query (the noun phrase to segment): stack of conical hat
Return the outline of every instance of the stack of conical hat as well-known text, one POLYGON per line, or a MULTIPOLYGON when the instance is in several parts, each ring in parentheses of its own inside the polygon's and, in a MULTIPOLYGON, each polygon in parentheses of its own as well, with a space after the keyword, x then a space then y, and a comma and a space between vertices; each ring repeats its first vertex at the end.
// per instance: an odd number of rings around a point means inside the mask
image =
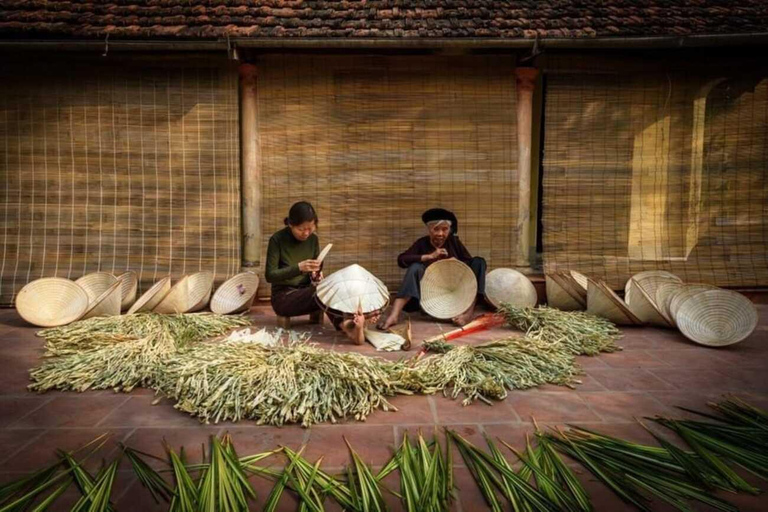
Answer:
POLYGON ((632 276, 625 285, 625 302, 631 306, 635 293, 635 289, 639 286, 643 288, 649 296, 655 300, 656 291, 662 283, 673 282, 682 283, 682 279, 672 273, 665 271, 653 270, 655 271, 643 271, 632 276))
POLYGON ((628 305, 630 310, 642 323, 662 327, 671 327, 671 323, 658 308, 655 301, 642 285, 635 283, 631 288, 633 299, 628 305))
POLYGON ((119 280, 113 275, 106 272, 95 272, 93 273, 87 274, 77 279, 75 282, 85 290, 91 303, 98 298, 116 282, 119 280))
POLYGON ((131 314, 144 311, 152 311, 169 292, 171 288, 171 278, 167 276, 157 282, 136 300, 128 311, 128 314, 131 314))
POLYGON ((138 280, 136 272, 132 271, 128 271, 116 277, 121 283, 121 294, 122 296, 121 309, 126 310, 135 302, 138 289, 138 280))
POLYGON ((324 306, 333 310, 345 313, 355 313, 360 309, 364 314, 380 310, 386 306, 389 300, 389 292, 384 283, 360 265, 353 264, 338 271, 324 278, 317 286, 316 297, 324 306))
POLYGON ((99 316, 115 316, 120 315, 122 298, 121 282, 116 279, 113 284, 98 297, 94 301, 90 302, 89 307, 83 315, 81 319, 86 319, 99 316))
POLYGON ((546 274, 545 278, 547 298, 548 305, 563 311, 573 311, 584 310, 586 306, 586 290, 583 298, 579 289, 573 286, 573 282, 569 278, 570 274, 558 272, 546 274))
POLYGON ((675 322, 670 310, 671 303, 678 294, 685 290, 686 285, 681 282, 669 281, 660 284, 656 291, 655 301, 659 311, 663 314, 668 321, 674 326, 675 322))
POLYGON ((487 299, 494 307, 498 308, 503 304, 509 304, 520 307, 534 307, 538 299, 536 290, 528 277, 518 271, 508 268, 497 268, 488 273, 486 277, 485 288, 485 294, 487 299))
POLYGON ((596 281, 589 279, 588 284, 587 312, 603 317, 618 325, 637 325, 641 323, 639 319, 631 312, 624 301, 615 294, 605 283, 596 281))

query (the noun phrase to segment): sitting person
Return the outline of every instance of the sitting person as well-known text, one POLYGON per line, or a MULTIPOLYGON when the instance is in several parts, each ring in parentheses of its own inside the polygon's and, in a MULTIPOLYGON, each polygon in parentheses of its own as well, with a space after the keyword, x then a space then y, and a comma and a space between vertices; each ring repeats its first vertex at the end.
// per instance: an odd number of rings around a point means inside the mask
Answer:
MULTIPOLYGON (((398 256, 398 265, 407 270, 399 291, 386 318, 379 323, 378 327, 385 330, 390 328, 398 322, 400 313, 404 310, 415 311, 419 308, 420 292, 420 282, 427 267, 432 263, 441 259, 454 258, 468 265, 476 275, 478 286, 478 296, 484 296, 485 286, 486 262, 482 257, 473 257, 457 237, 458 222, 455 215, 448 210, 436 208, 426 211, 422 216, 422 221, 427 225, 428 235, 419 239, 407 250, 398 256)), ((452 320, 456 325, 463 326, 472 319, 477 298, 466 311, 452 320)))
MULTIPOLYGON (((277 315, 286 317, 306 315, 320 312, 321 308, 315 297, 315 285, 323 279, 322 265, 317 259, 320 253, 318 237, 315 233, 318 222, 317 214, 310 203, 302 201, 294 204, 284 222, 285 227, 273 234, 268 243, 265 278, 272 285, 271 304, 277 315)), ((364 319, 362 315, 352 315, 348 318, 328 312, 327 313, 335 328, 342 331, 358 345, 364 342, 364 319)))

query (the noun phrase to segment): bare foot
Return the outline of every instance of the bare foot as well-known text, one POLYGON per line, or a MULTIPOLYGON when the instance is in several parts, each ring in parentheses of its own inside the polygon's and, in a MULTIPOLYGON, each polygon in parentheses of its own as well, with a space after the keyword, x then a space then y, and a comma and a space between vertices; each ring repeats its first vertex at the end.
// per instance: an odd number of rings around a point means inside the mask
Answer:
POLYGON ((365 335, 364 330, 365 322, 365 318, 362 313, 358 312, 353 319, 349 319, 342 322, 342 329, 353 342, 358 345, 363 345, 365 341, 365 335))
POLYGON ((397 324, 399 315, 391 312, 376 325, 379 330, 385 331, 397 324))

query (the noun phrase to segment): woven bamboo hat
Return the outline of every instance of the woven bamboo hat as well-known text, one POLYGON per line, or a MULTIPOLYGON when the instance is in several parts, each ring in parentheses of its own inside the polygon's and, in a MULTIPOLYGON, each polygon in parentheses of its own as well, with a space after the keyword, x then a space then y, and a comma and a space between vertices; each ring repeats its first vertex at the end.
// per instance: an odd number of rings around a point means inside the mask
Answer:
POLYGON ((507 303, 519 307, 534 307, 538 299, 537 293, 535 288, 529 279, 523 274, 513 269, 507 268, 498 268, 493 270, 486 275, 485 290, 485 294, 487 299, 494 307, 499 308, 502 304, 507 303))
POLYGON ((670 282, 661 283, 656 291, 655 303, 659 310, 674 327, 675 324, 673 316, 671 315, 670 306, 672 301, 676 295, 685 289, 685 284, 679 282, 669 281, 670 282))
POLYGON ((124 310, 128 309, 134 302, 136 300, 138 288, 138 278, 136 272, 132 271, 127 271, 116 277, 121 283, 121 293, 122 297, 121 302, 121 309, 124 310))
POLYGON ((732 345, 746 339, 755 329, 758 322, 758 313, 751 301, 741 294, 728 290, 717 289, 701 291, 687 298, 682 304, 677 312, 676 321, 681 332, 690 340, 706 346, 717 347, 732 345))
POLYGON ((634 275, 627 282, 625 286, 625 300, 628 305, 631 305, 634 295, 634 289, 638 286, 642 286, 649 296, 655 298, 657 288, 663 283, 672 281, 675 282, 683 282, 678 276, 666 271, 645 271, 634 275))
POLYGON ((451 319, 467 311, 477 296, 477 281, 473 272, 468 266, 456 259, 444 259, 431 264, 427 269, 421 281, 421 299, 420 304, 422 309, 431 316, 438 319, 451 319))
POLYGON ((637 325, 641 323, 638 318, 633 314, 622 300, 609 288, 602 282, 597 282, 590 279, 588 283, 587 312, 607 319, 617 325, 637 325))
POLYGON ((173 285, 165 296, 158 302, 153 311, 157 313, 168 314, 178 314, 188 312, 190 306, 189 297, 189 284, 188 282, 189 276, 184 276, 173 285))
POLYGON ((164 277, 156 283, 149 289, 135 302, 133 304, 127 313, 131 314, 143 311, 152 311, 166 295, 167 295, 171 288, 171 277, 164 277))
POLYGON ((574 288, 579 292, 585 303, 586 301, 587 292, 588 284, 588 280, 587 276, 578 272, 573 270, 569 270, 563 274, 567 275, 570 281, 575 284, 574 288))
POLYGON ((348 313, 355 313, 360 307, 364 314, 380 310, 386 306, 389 300, 389 293, 384 283, 360 265, 354 264, 333 273, 321 281, 317 286, 316 297, 324 306, 333 310, 348 313))
POLYGON ((17 311, 23 319, 31 324, 42 327, 53 327, 65 325, 77 320, 83 315, 88 308, 89 302, 88 296, 84 289, 71 280, 63 278, 52 277, 38 279, 29 283, 22 288, 16 297, 15 304, 17 311))
POLYGON ((255 273, 249 272, 244 272, 236 275, 224 282, 214 293, 210 303, 211 311, 218 314, 230 314, 239 312, 249 309, 258 291, 259 279, 255 273))
POLYGON ((205 308, 208 304, 211 298, 214 276, 211 272, 201 271, 188 276, 188 287, 189 299, 192 305, 187 312, 194 312, 205 308))
POLYGON ((115 316, 120 315, 122 298, 121 282, 116 280, 113 284, 96 299, 90 303, 88 309, 81 318, 84 319, 100 316, 115 316))
POLYGON ((645 324, 663 327, 671 327, 671 323, 658 308, 654 300, 642 286, 637 284, 631 288, 633 295, 632 303, 627 304, 630 310, 641 322, 645 324))
POLYGON ((682 290, 675 294, 670 303, 669 309, 672 320, 676 322, 677 311, 684 301, 696 294, 703 291, 720 289, 715 286, 706 284, 686 284, 682 290))
POLYGON ((560 283, 559 276, 555 273, 545 275, 545 281, 547 300, 548 306, 565 311, 572 311, 583 310, 584 306, 560 283))
POLYGON ((93 273, 87 274, 77 279, 75 282, 85 290, 89 298, 89 302, 93 302, 98 298, 115 283, 119 280, 113 275, 106 272, 95 272, 93 273))

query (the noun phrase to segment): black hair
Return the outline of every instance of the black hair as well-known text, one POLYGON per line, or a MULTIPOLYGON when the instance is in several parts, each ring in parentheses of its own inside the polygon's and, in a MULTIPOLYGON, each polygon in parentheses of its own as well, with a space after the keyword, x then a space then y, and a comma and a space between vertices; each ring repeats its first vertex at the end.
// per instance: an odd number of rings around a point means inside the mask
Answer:
POLYGON ((309 202, 301 201, 292 205, 289 211, 289 215, 284 220, 284 225, 290 225, 297 226, 306 222, 314 221, 316 225, 318 222, 318 216, 313 206, 309 202))

